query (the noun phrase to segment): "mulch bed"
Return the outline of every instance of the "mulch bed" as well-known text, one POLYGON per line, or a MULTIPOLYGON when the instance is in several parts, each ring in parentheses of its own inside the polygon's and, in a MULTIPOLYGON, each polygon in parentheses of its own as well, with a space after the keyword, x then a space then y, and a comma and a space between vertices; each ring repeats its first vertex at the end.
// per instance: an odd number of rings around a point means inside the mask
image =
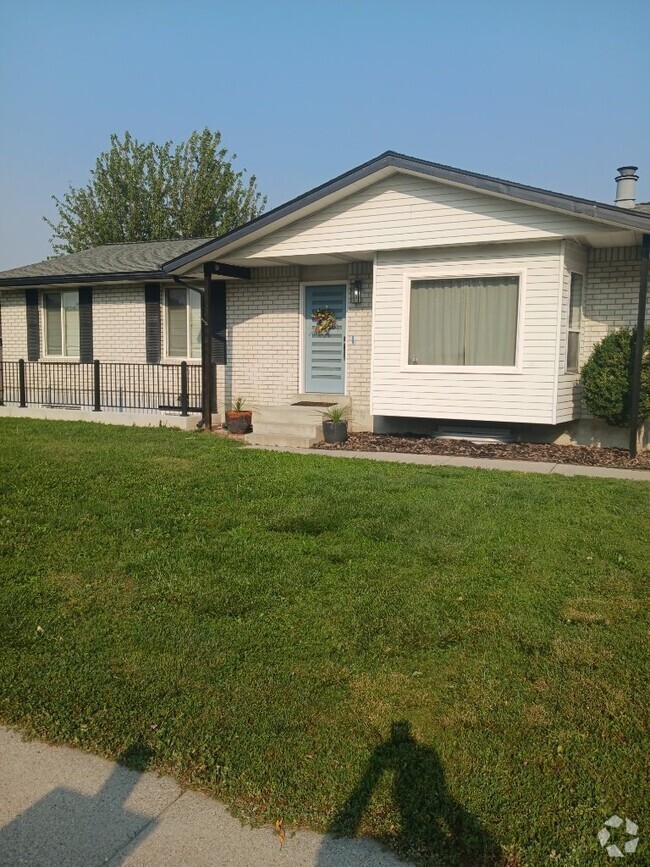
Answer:
POLYGON ((330 445, 323 442, 316 444, 315 448, 326 449, 444 455, 479 458, 532 461, 602 467, 650 470, 650 451, 641 452, 635 461, 629 458, 629 453, 626 449, 530 443, 476 443, 465 440, 436 439, 431 437, 412 435, 397 436, 362 432, 350 434, 346 443, 330 445))

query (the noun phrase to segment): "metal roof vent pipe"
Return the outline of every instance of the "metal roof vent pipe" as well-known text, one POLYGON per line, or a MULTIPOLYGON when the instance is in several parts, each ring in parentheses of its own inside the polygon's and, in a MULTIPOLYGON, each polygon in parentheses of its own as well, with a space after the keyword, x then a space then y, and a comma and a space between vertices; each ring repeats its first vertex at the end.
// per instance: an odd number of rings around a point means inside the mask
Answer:
POLYGON ((635 208, 635 203, 636 183, 638 179, 637 171, 638 167, 634 166, 624 166, 617 169, 619 174, 615 179, 617 187, 616 194, 615 205, 619 207, 628 208, 635 208))

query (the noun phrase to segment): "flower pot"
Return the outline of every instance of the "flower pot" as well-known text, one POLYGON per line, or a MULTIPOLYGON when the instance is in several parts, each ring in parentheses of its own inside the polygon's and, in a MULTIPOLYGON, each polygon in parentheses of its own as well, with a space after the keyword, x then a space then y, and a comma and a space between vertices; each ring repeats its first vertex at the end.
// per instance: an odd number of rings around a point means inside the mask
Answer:
POLYGON ((325 442, 329 444, 344 443, 348 437, 348 421, 333 422, 325 419, 322 423, 323 434, 325 442))
POLYGON ((226 426, 229 432, 235 434, 245 434, 251 429, 252 411, 226 411, 225 415, 226 421, 226 426))

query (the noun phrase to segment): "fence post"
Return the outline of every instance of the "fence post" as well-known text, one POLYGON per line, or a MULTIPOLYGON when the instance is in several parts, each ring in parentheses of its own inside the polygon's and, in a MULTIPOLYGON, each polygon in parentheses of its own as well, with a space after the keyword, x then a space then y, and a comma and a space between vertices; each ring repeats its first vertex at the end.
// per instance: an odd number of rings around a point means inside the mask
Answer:
POLYGON ((100 363, 98 359, 95 359, 93 363, 94 396, 94 411, 98 412, 101 411, 101 392, 100 369, 100 363))
POLYGON ((26 389, 25 366, 25 361, 21 358, 19 361, 19 406, 24 409, 27 405, 26 400, 26 389))
POLYGON ((185 417, 188 416, 189 401, 188 388, 188 366, 186 361, 182 361, 180 365, 181 391, 180 395, 181 415, 185 417))

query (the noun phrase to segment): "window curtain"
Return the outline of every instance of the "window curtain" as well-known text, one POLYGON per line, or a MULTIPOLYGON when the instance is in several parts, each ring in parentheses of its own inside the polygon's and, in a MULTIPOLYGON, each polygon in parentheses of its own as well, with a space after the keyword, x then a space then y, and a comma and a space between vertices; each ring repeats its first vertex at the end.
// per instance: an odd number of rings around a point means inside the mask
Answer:
POLYGON ((487 277, 444 280, 414 281, 411 286, 411 298, 409 348, 409 364, 472 366, 515 366, 519 284, 518 277, 487 277))
POLYGON ((450 284, 458 281, 417 281, 412 284, 411 294, 409 363, 414 364, 443 365, 464 365, 464 287, 450 284))

